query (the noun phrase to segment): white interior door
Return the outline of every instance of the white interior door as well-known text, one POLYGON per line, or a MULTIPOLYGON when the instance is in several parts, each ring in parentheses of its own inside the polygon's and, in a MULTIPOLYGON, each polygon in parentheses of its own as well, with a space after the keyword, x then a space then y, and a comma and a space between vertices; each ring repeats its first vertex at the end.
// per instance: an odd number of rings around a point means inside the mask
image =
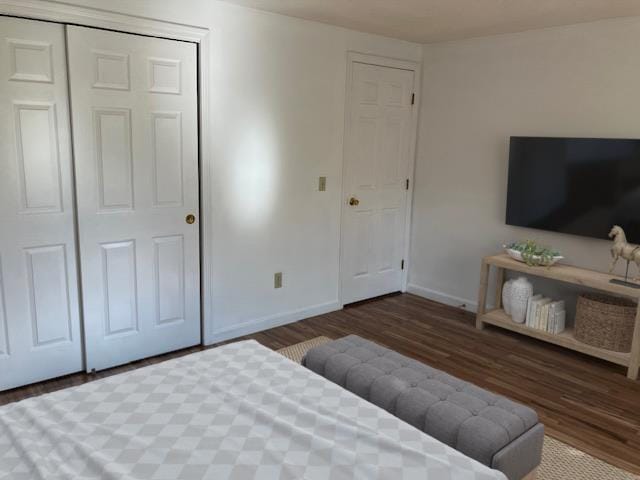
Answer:
POLYGON ((347 117, 345 159, 343 186, 344 195, 341 260, 342 302, 346 304, 401 290, 402 285, 403 253, 405 249, 408 177, 410 162, 411 142, 413 138, 412 101, 414 78, 413 71, 354 62, 352 66, 352 76, 348 97, 349 112, 347 117))
POLYGON ((4 17, 0 17, 0 389, 6 389, 82 370, 83 366, 78 300, 71 148, 68 103, 64 27, 56 24, 4 17))
POLYGON ((195 44, 72 26, 68 26, 67 35, 78 205, 78 213, 87 370, 97 370, 200 343, 199 233, 198 220, 197 56, 195 44), (197 220, 192 225, 186 222, 188 214, 197 220))

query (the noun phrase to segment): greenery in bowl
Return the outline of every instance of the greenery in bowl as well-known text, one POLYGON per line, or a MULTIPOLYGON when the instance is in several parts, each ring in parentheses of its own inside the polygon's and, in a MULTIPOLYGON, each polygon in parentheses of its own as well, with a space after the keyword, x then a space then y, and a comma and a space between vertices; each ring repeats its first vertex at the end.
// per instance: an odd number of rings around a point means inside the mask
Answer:
POLYGON ((543 266, 550 265, 554 262, 554 257, 560 256, 560 253, 545 246, 537 244, 535 241, 531 240, 514 242, 506 246, 507 249, 511 249, 520 252, 521 255, 526 264, 530 266, 543 266))

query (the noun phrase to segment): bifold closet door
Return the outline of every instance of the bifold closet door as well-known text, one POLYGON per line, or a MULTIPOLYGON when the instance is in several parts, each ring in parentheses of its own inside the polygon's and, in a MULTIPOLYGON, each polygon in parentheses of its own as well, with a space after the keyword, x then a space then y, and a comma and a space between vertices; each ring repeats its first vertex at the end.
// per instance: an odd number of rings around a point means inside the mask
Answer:
POLYGON ((199 233, 198 210, 197 56, 195 44, 72 26, 67 26, 67 37, 76 175, 83 306, 87 371, 102 369, 200 343, 199 233))
POLYGON ((0 390, 11 388, 82 370, 83 366, 78 300, 76 253, 74 233, 74 213, 72 167, 64 29, 62 25, 0 16, 0 390))

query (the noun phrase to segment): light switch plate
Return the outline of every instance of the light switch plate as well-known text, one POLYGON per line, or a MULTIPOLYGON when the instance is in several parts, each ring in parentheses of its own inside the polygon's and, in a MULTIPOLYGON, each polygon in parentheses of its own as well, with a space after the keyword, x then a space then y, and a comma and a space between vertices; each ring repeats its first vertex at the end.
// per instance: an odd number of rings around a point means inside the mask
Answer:
POLYGON ((321 191, 326 191, 326 178, 325 176, 321 176, 320 178, 319 176, 318 190, 321 191))
POLYGON ((274 288, 279 289, 277 288, 282 288, 282 272, 278 272, 274 274, 274 288))

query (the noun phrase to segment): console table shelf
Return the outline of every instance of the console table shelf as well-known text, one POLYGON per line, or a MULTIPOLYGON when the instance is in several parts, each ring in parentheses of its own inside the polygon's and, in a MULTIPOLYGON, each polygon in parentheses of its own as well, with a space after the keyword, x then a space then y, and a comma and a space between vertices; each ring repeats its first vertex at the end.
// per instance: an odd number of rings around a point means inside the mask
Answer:
POLYGON ((629 379, 637 379, 640 368, 640 305, 637 311, 631 353, 620 353, 594 347, 581 342, 574 337, 572 329, 568 329, 561 333, 556 335, 540 330, 534 329, 512 321, 502 308, 502 288, 506 269, 531 275, 583 286, 618 295, 640 300, 640 290, 621 285, 611 284, 609 280, 616 277, 603 273, 565 265, 556 265, 550 268, 544 267, 531 267, 504 254, 486 257, 482 261, 476 325, 478 329, 482 329, 486 323, 557 345, 614 363, 628 368, 627 375, 629 379), (496 303, 497 308, 487 312, 487 295, 490 267, 497 268, 496 303))

